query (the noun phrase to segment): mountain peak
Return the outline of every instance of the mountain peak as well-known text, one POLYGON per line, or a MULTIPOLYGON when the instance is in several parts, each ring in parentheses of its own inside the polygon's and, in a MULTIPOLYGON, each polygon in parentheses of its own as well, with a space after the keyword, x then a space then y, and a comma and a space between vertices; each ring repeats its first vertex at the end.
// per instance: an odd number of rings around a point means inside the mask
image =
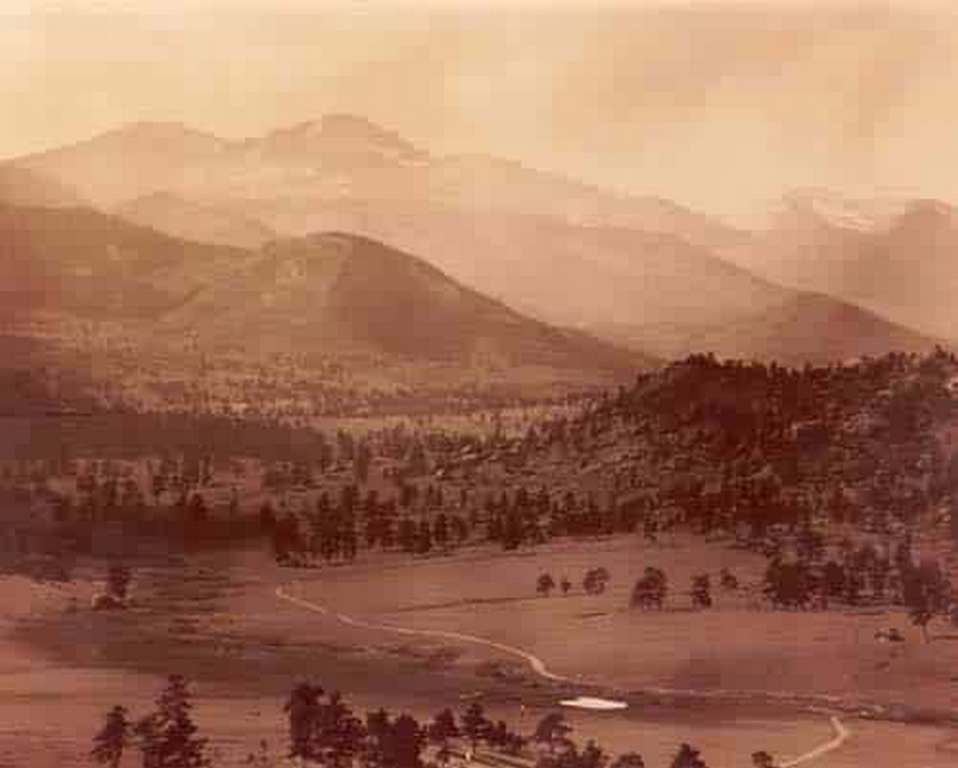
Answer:
POLYGON ((261 140, 268 145, 290 149, 301 148, 335 153, 372 152, 388 157, 401 158, 421 157, 426 154, 396 132, 383 127, 364 117, 346 113, 330 113, 317 120, 308 120, 289 127, 275 130, 261 140))

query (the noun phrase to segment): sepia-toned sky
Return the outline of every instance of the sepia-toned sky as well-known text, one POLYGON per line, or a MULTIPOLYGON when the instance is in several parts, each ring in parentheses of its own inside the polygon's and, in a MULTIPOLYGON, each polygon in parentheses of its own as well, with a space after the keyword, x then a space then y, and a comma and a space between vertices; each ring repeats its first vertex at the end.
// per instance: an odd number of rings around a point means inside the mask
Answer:
POLYGON ((856 194, 887 188, 958 200, 958 14, 945 3, 649 1, 645 2, 410 2, 378 0, 59 0, 4 0, 0 6, 0 158, 74 141, 134 120, 173 120, 228 137, 252 135, 334 111, 362 114, 437 152, 488 152, 618 189, 662 195, 718 214, 743 214, 793 186, 819 186, 856 194))

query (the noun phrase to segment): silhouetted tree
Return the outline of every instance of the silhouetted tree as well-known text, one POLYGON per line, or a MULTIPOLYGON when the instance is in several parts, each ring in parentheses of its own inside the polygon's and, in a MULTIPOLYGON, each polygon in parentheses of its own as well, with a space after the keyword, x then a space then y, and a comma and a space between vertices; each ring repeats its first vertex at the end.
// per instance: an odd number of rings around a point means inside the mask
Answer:
POLYGON ((603 567, 590 569, 586 574, 583 580, 583 587, 587 594, 601 594, 605 589, 610 576, 608 571, 603 567))
POLYGON ((671 763, 671 768, 709 768, 700 755, 699 750, 695 749, 687 743, 683 743, 671 763))
POLYGON ((665 573, 661 570, 651 566, 646 568, 643 576, 638 580, 634 586, 631 598, 631 606, 646 609, 651 607, 662 608, 667 592, 667 579, 665 573))
POLYGON ((548 596, 555 587, 556 585, 552 576, 548 573, 542 573, 537 580, 537 593, 544 596, 548 596))
POLYGON ((760 750, 752 753, 751 757, 754 768, 778 768, 771 754, 763 750, 760 750))
POLYGON ((572 729, 565 721, 562 713, 554 712, 544 716, 537 725, 532 737, 533 741, 546 747, 550 755, 554 756, 559 748, 563 748, 569 745, 569 735, 572 729))
POLYGON ((477 702, 473 702, 467 709, 461 719, 461 726, 463 735, 469 740, 473 751, 479 742, 485 739, 490 727, 490 723, 485 716, 483 708, 481 704, 477 702))
POLYGON ((91 757, 99 764, 109 766, 109 768, 118 768, 125 750, 130 743, 131 725, 127 718, 127 710, 121 706, 114 706, 107 714, 104 726, 95 736, 91 757))
POLYGON ((640 754, 635 752, 628 752, 620 755, 611 763, 610 768, 646 768, 644 761, 640 754))
POLYGON ((694 608, 708 608, 712 606, 711 589, 709 574, 700 574, 693 577, 692 582, 691 596, 694 608))
POLYGON ((192 702, 185 678, 178 675, 171 675, 165 688, 158 699, 156 711, 139 721, 134 727, 143 756, 143 768, 204 768, 211 763, 205 754, 206 739, 196 737, 197 729, 191 718, 192 702))
POLYGON ((107 576, 107 581, 108 591, 114 596, 121 600, 125 600, 127 596, 129 586, 132 576, 130 569, 124 564, 114 563, 109 566, 107 576))

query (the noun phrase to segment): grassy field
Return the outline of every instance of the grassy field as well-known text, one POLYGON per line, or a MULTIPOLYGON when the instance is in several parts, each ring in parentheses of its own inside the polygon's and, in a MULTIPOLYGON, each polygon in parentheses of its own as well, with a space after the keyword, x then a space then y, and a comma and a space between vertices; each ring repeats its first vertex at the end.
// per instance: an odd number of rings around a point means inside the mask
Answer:
MULTIPOLYGON (((137 565, 130 611, 95 614, 86 608, 98 574, 80 567, 77 583, 61 589, 37 589, 24 579, 4 580, 4 595, 20 596, 0 609, 0 765, 60 766, 85 764, 90 737, 107 708, 121 702, 137 714, 145 713, 168 672, 180 672, 197 682, 197 720, 230 766, 265 737, 276 752, 283 739, 282 699, 294 683, 306 677, 345 691, 360 712, 382 705, 427 717, 445 705, 461 709, 470 695, 479 695, 489 711, 527 730, 576 685, 549 685, 518 658, 471 643, 363 629, 276 599, 277 585, 353 618, 419 629, 456 630, 515 645, 539 655, 555 672, 627 691, 649 687, 783 691, 856 697, 929 706, 954 706, 952 675, 958 644, 942 638, 926 646, 902 614, 786 613, 752 609, 753 596, 715 591, 716 607, 706 612, 692 612, 687 592, 692 573, 730 568, 744 584, 759 579, 763 560, 725 545, 679 539, 652 546, 630 536, 585 543, 562 542, 526 554, 477 549, 421 560, 379 555, 350 565, 310 570, 280 569, 258 551, 137 565), (647 564, 665 569, 673 589, 665 610, 645 612, 628 610, 629 587, 647 564), (577 583, 569 596, 536 597, 535 580, 544 569, 577 583), (610 588, 601 596, 585 596, 580 584, 585 569, 602 565, 611 572, 610 588), (908 642, 897 645, 877 644, 871 634, 878 627, 899 626, 908 642)), ((614 752, 637 748, 651 766, 664 765, 680 741, 696 743, 714 768, 746 766, 751 750, 761 748, 783 757, 799 754, 832 737, 826 717, 754 701, 738 703, 647 698, 624 714, 568 712, 579 739, 594 738, 614 752)), ((849 719, 852 737, 845 746, 813 763, 824 768, 942 768, 956 764, 948 728, 849 719)))
POLYGON ((782 612, 760 608, 754 591, 725 592, 717 586, 719 569, 727 566, 745 586, 759 583, 765 560, 722 544, 680 539, 652 545, 630 536, 590 544, 567 542, 543 547, 531 554, 499 555, 489 558, 474 554, 427 560, 371 570, 367 567, 329 569, 301 579, 298 594, 346 613, 419 629, 453 629, 527 649, 544 659, 552 671, 624 690, 651 687, 789 692, 946 708, 958 707, 958 688, 952 672, 958 662, 958 643, 940 625, 937 640, 926 646, 901 610, 782 612), (670 597, 663 611, 641 611, 628 608, 631 587, 648 564, 664 569, 670 581, 670 597), (707 572, 712 576, 715 607, 705 611, 693 611, 688 593, 693 573, 707 572), (537 597, 535 579, 544 571, 577 583, 568 596, 537 597), (605 566, 612 575, 609 588, 600 596, 585 595, 579 583, 587 568, 605 566), (907 642, 889 645, 874 640, 875 630, 897 626, 907 642))

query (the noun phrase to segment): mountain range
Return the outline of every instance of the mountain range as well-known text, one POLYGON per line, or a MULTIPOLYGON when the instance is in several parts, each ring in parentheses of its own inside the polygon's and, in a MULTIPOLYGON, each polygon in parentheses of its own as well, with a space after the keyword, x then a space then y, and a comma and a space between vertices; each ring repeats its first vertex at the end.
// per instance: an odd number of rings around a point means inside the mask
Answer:
POLYGON ((841 207, 835 207, 832 198, 806 192, 785 197, 766 226, 750 240, 725 249, 724 255, 741 266, 784 285, 828 293, 867 308, 927 335, 953 340, 958 336, 958 310, 950 300, 958 291, 958 210, 939 201, 924 199, 879 199, 867 201, 845 201, 841 207))
POLYGON ((431 265, 411 255, 355 235, 330 233, 273 241, 257 251, 182 240, 85 207, 54 209, 0 205, 0 283, 6 286, 4 307, 23 318, 61 314, 79 320, 122 322, 129 333, 173 340, 189 335, 210 353, 240 353, 252 357, 289 352, 393 361, 453 364, 468 370, 523 368, 589 372, 602 376, 626 377, 652 363, 649 358, 615 347, 583 333, 559 329, 527 317, 451 279, 431 265))
MULTIPOLYGON (((699 351, 794 363, 833 361, 897 349, 920 350, 954 336, 944 299, 952 280, 947 259, 955 224, 949 208, 921 202, 866 217, 863 206, 828 216, 798 194, 762 229, 748 232, 666 200, 613 193, 511 161, 481 155, 439 156, 361 117, 332 115, 249 139, 227 140, 174 123, 136 123, 73 145, 17 159, 0 168, 43 180, 120 219, 166 233, 179 241, 235 247, 247 253, 281 253, 299 240, 327 253, 342 235, 315 236, 323 231, 355 234, 357 252, 368 252, 372 242, 432 265, 443 278, 538 322, 598 336, 651 357, 672 358, 699 351)), ((228 290, 237 298, 236 280, 274 279, 254 270, 244 279, 232 274, 228 290)), ((327 305, 309 301, 291 316, 327 305)), ((215 316, 239 318, 221 304, 215 316)))

